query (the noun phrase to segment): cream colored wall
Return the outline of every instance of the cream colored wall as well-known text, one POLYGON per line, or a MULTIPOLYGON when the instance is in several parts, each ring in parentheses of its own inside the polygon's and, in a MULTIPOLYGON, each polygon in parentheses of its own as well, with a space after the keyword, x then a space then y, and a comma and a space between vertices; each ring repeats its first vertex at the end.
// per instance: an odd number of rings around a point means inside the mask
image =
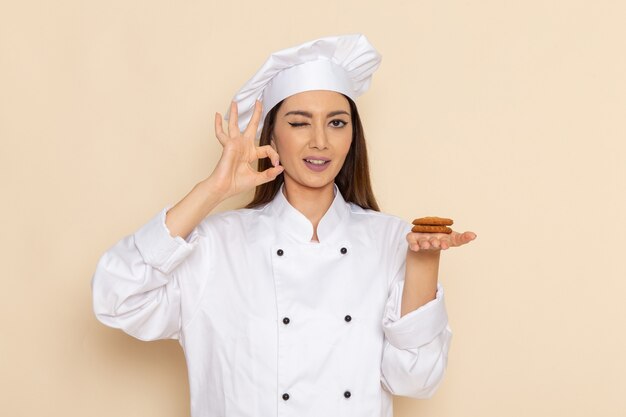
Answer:
MULTIPOLYGON (((477 416, 623 416, 626 411, 625 267, 626 89, 626 5, 617 1, 388 1, 242 2, 92 1, 4 2, 0 5, 0 147, 2 287, 0 293, 0 414, 8 416, 184 416, 189 414, 185 361, 176 341, 144 343, 97 323, 91 311, 90 280, 99 256, 119 238, 134 231, 167 203, 175 203, 212 170, 221 149, 212 132, 213 113, 227 109, 230 98, 272 51, 325 35, 364 32, 384 58, 370 91, 359 102, 368 136, 375 190, 384 210, 408 219, 430 214, 454 217, 459 228, 476 231, 478 239, 469 246, 444 253, 441 274, 454 335, 445 382, 431 401, 395 398, 396 416, 460 417, 477 416)), ((219 207, 232 209, 251 195, 219 207)))

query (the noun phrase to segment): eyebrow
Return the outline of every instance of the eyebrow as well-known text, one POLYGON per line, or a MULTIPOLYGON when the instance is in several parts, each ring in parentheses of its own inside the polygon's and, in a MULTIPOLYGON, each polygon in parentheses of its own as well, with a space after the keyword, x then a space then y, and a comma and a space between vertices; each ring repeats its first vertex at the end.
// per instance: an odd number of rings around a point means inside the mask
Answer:
MULTIPOLYGON (((291 115, 298 115, 306 117, 311 118, 313 117, 312 113, 305 111, 298 110, 294 110, 294 111, 287 112, 284 116, 285 117, 291 115)), ((350 116, 351 115, 347 112, 343 110, 339 110, 328 113, 327 117, 331 117, 342 114, 350 116)))

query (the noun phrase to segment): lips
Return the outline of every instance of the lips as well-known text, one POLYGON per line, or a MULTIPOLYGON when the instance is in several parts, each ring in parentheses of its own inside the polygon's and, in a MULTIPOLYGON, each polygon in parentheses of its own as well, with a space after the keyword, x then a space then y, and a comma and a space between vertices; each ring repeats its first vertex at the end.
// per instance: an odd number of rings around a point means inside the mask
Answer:
POLYGON ((308 156, 303 159, 306 166, 311 170, 315 172, 320 172, 324 170, 328 167, 331 160, 328 158, 316 156, 308 156))

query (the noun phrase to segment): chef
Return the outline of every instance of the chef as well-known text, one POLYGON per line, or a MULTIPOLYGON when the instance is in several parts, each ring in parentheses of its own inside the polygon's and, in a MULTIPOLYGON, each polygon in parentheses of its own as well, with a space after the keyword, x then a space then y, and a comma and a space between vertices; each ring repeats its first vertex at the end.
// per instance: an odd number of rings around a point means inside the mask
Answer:
POLYGON ((215 132, 224 150, 213 172, 175 205, 168 205, 134 233, 121 239, 101 256, 92 280, 94 312, 101 322, 142 340, 177 339, 183 347, 188 367, 192 417, 276 416, 281 417, 392 417, 392 395, 431 398, 443 379, 451 337, 441 285, 437 277, 441 251, 468 243, 476 237, 474 233, 429 234, 411 233, 411 223, 380 212, 371 188, 363 129, 354 99, 367 90, 382 58, 362 34, 320 38, 273 54, 235 96, 228 113, 226 132, 221 114, 215 114, 215 132), (254 199, 245 208, 210 214, 224 199, 254 189, 254 199))

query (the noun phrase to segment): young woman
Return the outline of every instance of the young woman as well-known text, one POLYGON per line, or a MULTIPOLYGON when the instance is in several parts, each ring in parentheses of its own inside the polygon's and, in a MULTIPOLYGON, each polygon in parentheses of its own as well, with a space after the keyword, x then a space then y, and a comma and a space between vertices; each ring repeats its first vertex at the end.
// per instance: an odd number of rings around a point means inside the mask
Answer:
POLYGON ((192 416, 202 416, 392 416, 392 394, 426 399, 434 393, 443 378, 451 336, 441 287, 437 278, 440 250, 462 245, 476 238, 474 233, 429 234, 411 233, 411 225, 396 217, 380 213, 371 189, 363 131, 354 98, 366 90, 381 58, 362 35, 323 38, 275 53, 235 97, 230 109, 227 133, 223 131, 222 115, 216 114, 214 131, 224 150, 213 172, 173 207, 168 206, 135 233, 120 240, 101 257, 93 278, 94 310, 99 320, 143 340, 174 338, 180 340, 188 363, 192 416), (246 208, 208 215, 222 200, 257 187, 253 201, 246 208), (250 165, 258 161, 258 171, 250 165), (254 141, 260 133, 259 147, 254 141))

